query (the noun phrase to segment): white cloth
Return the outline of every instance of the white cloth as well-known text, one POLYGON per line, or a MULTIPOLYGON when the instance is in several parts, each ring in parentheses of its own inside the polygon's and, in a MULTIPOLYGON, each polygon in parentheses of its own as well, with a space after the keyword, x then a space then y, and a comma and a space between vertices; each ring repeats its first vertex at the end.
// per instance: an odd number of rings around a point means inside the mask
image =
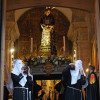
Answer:
MULTIPOLYGON (((77 60, 76 62, 75 60, 75 70, 70 70, 71 76, 71 83, 72 85, 77 83, 77 79, 78 81, 81 77, 81 75, 79 71, 81 69, 83 69, 82 62, 81 60, 77 60)), ((86 84, 82 86, 84 88, 88 85, 86 80, 86 84)), ((86 76, 84 70, 83 71, 84 76, 86 76)))
POLYGON ((13 65, 14 67, 12 71, 13 74, 18 75, 21 73, 21 70, 23 66, 22 61, 23 60, 17 59, 13 61, 13 65))
MULTIPOLYGON (((12 73, 18 76, 21 72, 21 70, 23 66, 22 60, 18 59, 16 59, 15 61, 14 59, 13 65, 14 67, 11 73, 12 73)), ((25 86, 25 85, 27 81, 26 77, 28 76, 25 74, 23 74, 23 78, 19 81, 19 83, 21 86, 25 86)))
POLYGON ((26 76, 27 78, 27 74, 23 74, 23 78, 19 81, 19 83, 21 86, 25 86, 25 85, 27 81, 26 76))
POLYGON ((13 82, 10 75, 9 76, 9 80, 6 84, 6 86, 10 94, 13 94, 13 90, 14 86, 13 88, 13 82))

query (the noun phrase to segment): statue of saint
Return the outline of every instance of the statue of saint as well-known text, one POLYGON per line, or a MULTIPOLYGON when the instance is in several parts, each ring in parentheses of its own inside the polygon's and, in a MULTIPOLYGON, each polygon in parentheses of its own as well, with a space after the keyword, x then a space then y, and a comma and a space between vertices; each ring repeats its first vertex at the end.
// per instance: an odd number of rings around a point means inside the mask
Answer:
POLYGON ((44 14, 40 21, 41 26, 42 24, 47 25, 50 27, 50 26, 54 26, 55 22, 53 15, 51 13, 51 9, 47 9, 44 14))
POLYGON ((42 33, 41 46, 41 51, 40 49, 41 56, 46 56, 55 55, 52 50, 55 50, 53 49, 51 48, 53 47, 54 49, 55 45, 54 47, 52 41, 53 38, 51 37, 54 37, 50 35, 54 32, 54 27, 55 21, 53 15, 51 13, 51 9, 47 9, 44 14, 40 21, 40 24, 42 29, 42 33))

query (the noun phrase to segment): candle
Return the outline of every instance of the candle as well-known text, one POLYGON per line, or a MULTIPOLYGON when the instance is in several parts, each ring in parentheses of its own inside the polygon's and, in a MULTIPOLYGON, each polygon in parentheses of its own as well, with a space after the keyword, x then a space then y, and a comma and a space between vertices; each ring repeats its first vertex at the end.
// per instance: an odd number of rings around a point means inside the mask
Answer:
POLYGON ((33 51, 33 38, 31 38, 31 54, 33 51))
POLYGON ((63 36, 63 49, 65 53, 65 36, 63 36))

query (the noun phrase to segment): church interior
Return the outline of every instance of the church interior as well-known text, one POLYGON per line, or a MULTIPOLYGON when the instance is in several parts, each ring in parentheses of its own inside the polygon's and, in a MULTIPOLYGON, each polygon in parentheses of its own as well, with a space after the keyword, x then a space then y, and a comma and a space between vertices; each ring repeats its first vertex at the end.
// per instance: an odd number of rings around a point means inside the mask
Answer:
MULTIPOLYGON (((53 6, 48 5, 37 6, 39 5, 32 7, 33 6, 28 7, 24 7, 24 3, 22 6, 20 3, 21 0, 16 1, 15 9, 11 9, 11 6, 9 6, 12 0, 10 0, 7 4, 6 19, 5 24, 6 22, 5 33, 5 50, 4 63, 8 66, 4 67, 4 81, 8 82, 9 78, 8 74, 12 72, 13 66, 13 60, 16 59, 22 59, 23 63, 27 63, 31 70, 31 73, 34 77, 34 79, 38 85, 42 87, 42 88, 38 95, 41 95, 41 91, 46 91, 44 92, 47 94, 45 95, 43 100, 48 100, 45 98, 49 97, 52 100, 58 100, 58 94, 56 90, 55 89, 56 84, 58 84, 61 80, 62 72, 65 67, 71 62, 73 62, 77 60, 77 59, 81 59, 83 62, 83 67, 86 74, 88 73, 88 66, 92 64, 93 65, 95 66, 95 70, 98 75, 99 70, 98 53, 97 39, 97 35, 95 31, 94 14, 91 10, 82 9, 78 9, 73 7, 53 6), (47 21, 45 16, 45 14, 46 16, 47 9, 49 9, 52 16, 47 21), (22 8, 20 7, 23 6, 22 8), (42 18, 42 23, 41 21, 42 18)), ((52 5, 53 1, 49 3, 52 5)), ((36 4, 37 2, 33 0, 36 4)), ((60 3, 61 0, 59 0, 60 3)), ((31 1, 30 3, 31 6, 31 1)))
MULTIPOLYGON (((42 54, 46 52, 44 50, 41 55, 41 46, 42 34, 43 34, 41 29, 40 22, 41 19, 46 9, 49 9, 45 7, 37 7, 35 8, 28 8, 10 11, 9 10, 6 14, 6 25, 5 54, 5 61, 9 67, 7 68, 11 71, 13 67, 13 60, 18 58, 23 60, 24 62, 25 58, 29 64, 30 63, 32 73, 37 81, 40 85, 44 83, 43 88, 47 89, 48 92, 51 87, 52 90, 50 90, 53 94, 55 84, 56 84, 61 80, 61 76, 62 70, 66 67, 66 63, 69 61, 75 62, 74 61, 80 58, 83 62, 84 70, 87 72, 88 65, 91 64, 95 65, 97 72, 98 70, 97 64, 97 60, 96 47, 97 49, 96 43, 96 39, 93 28, 92 19, 93 19, 92 14, 86 11, 75 9, 59 7, 51 7, 51 14, 53 15, 55 22, 53 32, 53 36, 55 35, 54 39, 50 39, 50 42, 55 41, 55 44, 56 50, 52 51, 57 53, 55 54, 57 55, 49 53, 51 54, 46 54, 42 57, 42 54), (51 63, 48 59, 48 57, 52 58, 53 59, 54 57, 54 64, 51 63), (41 62, 39 62, 40 58, 41 60, 44 64, 41 65, 41 62), (33 58, 33 63, 28 61, 32 61, 33 58), (44 60, 47 59, 48 61, 44 62, 46 61, 44 60), (45 59, 43 59, 41 58, 45 58, 45 59)), ((52 95, 52 100, 53 100, 53 96, 52 95)), ((5 79, 6 81, 6 76, 5 79)))

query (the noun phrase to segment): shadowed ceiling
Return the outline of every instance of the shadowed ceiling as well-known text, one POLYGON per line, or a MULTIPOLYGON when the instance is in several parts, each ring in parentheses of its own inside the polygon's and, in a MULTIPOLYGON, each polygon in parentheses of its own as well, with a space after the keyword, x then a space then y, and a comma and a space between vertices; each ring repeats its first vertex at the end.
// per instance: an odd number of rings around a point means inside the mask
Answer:
POLYGON ((37 7, 44 6, 52 6, 67 7, 74 8, 86 10, 92 12, 94 11, 94 0, 7 0, 7 4, 6 2, 7 6, 6 7, 7 11, 10 10, 24 8, 36 7, 39 6, 37 7))

